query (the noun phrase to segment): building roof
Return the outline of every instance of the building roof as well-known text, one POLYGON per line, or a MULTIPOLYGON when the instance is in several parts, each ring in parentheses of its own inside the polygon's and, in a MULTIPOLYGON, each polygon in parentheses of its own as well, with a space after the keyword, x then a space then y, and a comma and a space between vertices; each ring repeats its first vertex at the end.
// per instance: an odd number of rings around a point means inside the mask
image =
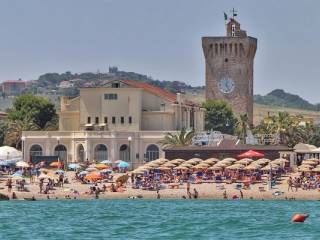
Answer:
POLYGON ((253 150, 258 151, 292 151, 293 149, 289 147, 282 145, 258 145, 242 144, 239 144, 235 145, 228 145, 208 146, 183 146, 164 149, 164 151, 182 151, 180 150, 187 151, 221 151, 223 150, 228 151, 232 150, 241 151, 253 150))
POLYGON ((121 80, 121 82, 122 82, 133 87, 140 88, 141 88, 147 91, 160 97, 162 97, 172 102, 176 102, 177 100, 176 94, 173 93, 164 89, 160 88, 150 84, 133 80, 121 80))
POLYGON ((27 83, 25 81, 21 80, 7 80, 3 81, 3 83, 27 83))

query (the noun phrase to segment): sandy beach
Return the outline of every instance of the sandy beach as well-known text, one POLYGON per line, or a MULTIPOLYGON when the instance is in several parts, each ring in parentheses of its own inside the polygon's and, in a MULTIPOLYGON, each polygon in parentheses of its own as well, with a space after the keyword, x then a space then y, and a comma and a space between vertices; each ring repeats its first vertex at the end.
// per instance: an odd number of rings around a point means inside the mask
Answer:
MULTIPOLYGON (((80 182, 72 180, 69 184, 66 184, 62 187, 57 187, 48 194, 39 194, 39 184, 38 180, 31 184, 28 181, 26 186, 28 192, 17 191, 14 184, 11 194, 9 193, 6 185, 6 179, 2 178, 0 185, 0 193, 7 195, 11 198, 12 196, 12 191, 16 193, 18 199, 31 198, 34 196, 37 200, 60 199, 66 199, 66 196, 72 199, 95 199, 95 194, 89 194, 89 189, 92 184, 81 184, 80 182), (73 193, 75 189, 77 193, 73 193)), ((320 200, 320 193, 318 189, 304 190, 300 188, 296 191, 288 191, 287 176, 269 191, 267 185, 262 183, 251 184, 249 189, 242 189, 243 199, 266 200, 320 200), (261 191, 263 187, 264 191, 261 191)), ((191 184, 191 193, 196 189, 199 194, 199 199, 224 199, 224 191, 227 195, 227 199, 231 199, 236 195, 239 199, 241 195, 239 189, 236 189, 236 184, 216 183, 203 183, 199 184, 191 184)), ((136 198, 137 196, 149 199, 156 199, 157 195, 156 191, 152 191, 137 189, 132 189, 129 179, 124 192, 111 192, 110 190, 100 193, 99 199, 117 199, 136 198)), ((169 185, 164 185, 164 189, 159 190, 160 198, 163 199, 181 199, 185 196, 187 199, 187 185, 185 182, 184 184, 180 184, 178 189, 173 189, 169 188, 169 185)), ((67 172, 69 179, 73 179, 74 172, 67 172)), ((112 184, 110 183, 102 183, 98 183, 98 187, 100 187, 104 184, 108 187, 112 184)))

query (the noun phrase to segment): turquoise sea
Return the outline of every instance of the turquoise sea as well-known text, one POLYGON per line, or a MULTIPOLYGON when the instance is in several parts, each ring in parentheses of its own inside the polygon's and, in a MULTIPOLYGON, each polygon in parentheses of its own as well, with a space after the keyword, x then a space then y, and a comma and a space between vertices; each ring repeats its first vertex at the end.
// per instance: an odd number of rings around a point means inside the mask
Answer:
POLYGON ((71 240, 76 239, 187 239, 297 239, 320 239, 320 201, 227 201, 205 200, 93 200, 27 201, 0 201, 0 240, 13 239, 44 239, 48 240, 63 239, 71 240), (305 212, 311 215, 304 224, 291 223, 291 218, 293 214, 298 212, 305 212))

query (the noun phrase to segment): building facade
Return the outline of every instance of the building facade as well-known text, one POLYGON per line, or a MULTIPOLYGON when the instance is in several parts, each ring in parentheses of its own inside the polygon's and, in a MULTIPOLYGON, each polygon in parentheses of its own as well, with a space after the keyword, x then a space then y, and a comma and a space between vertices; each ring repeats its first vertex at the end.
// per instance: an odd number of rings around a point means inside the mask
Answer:
POLYGON ((21 94, 26 87, 26 82, 20 79, 18 80, 8 80, 3 82, 2 85, 2 91, 6 96, 10 96, 17 95, 21 94))
POLYGON ((247 36, 245 31, 241 30, 240 25, 234 18, 231 18, 226 26, 227 32, 225 37, 202 37, 202 45, 206 63, 206 99, 220 99, 230 103, 236 115, 247 114, 251 123, 253 122, 253 74, 254 58, 257 46, 257 39, 252 37, 247 36))
POLYGON ((24 132, 24 155, 27 161, 34 156, 57 156, 64 161, 71 162, 80 162, 86 159, 100 161, 108 159, 113 161, 122 160, 130 162, 134 168, 146 162, 163 156, 163 152, 158 142, 164 137, 167 132, 175 132, 184 128, 197 131, 204 131, 204 109, 185 99, 179 94, 175 94, 151 85, 132 80, 118 80, 109 82, 106 86, 99 88, 80 88, 80 96, 70 99, 64 96, 61 100, 61 110, 59 114, 59 131, 45 132, 40 131, 24 132))

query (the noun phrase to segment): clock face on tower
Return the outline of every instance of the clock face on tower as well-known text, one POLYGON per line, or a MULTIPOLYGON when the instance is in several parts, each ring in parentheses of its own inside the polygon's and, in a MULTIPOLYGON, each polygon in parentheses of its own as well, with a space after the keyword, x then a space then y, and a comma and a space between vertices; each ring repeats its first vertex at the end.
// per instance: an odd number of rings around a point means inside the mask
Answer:
POLYGON ((235 88, 235 82, 229 77, 223 77, 219 80, 218 85, 218 87, 221 92, 226 94, 229 93, 233 92, 233 91, 235 88))

